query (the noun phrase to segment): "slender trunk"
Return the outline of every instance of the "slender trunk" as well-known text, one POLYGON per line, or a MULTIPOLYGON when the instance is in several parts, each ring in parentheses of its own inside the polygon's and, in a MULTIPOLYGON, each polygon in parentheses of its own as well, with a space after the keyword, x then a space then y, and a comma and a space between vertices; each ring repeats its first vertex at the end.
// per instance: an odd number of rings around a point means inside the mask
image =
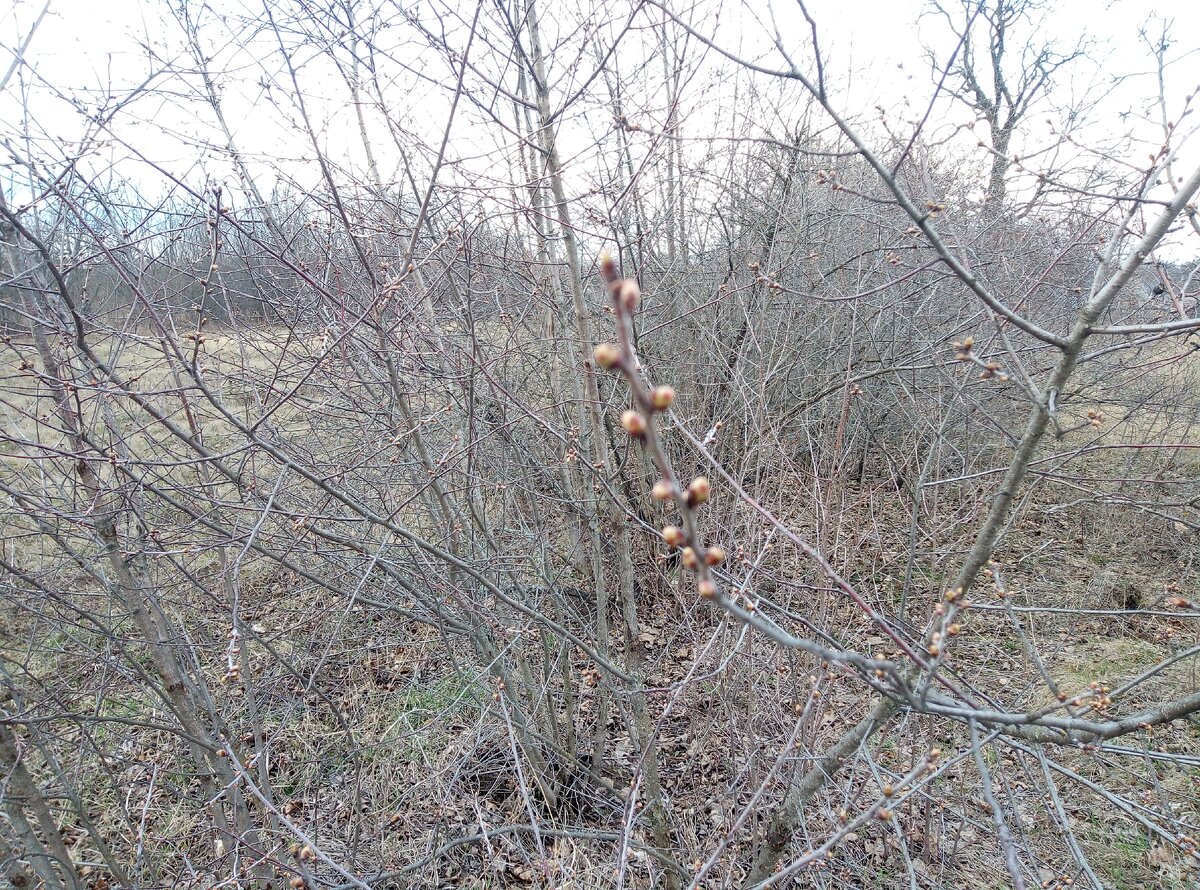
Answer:
POLYGON ((79 889, 82 885, 59 829, 45 800, 19 754, 16 739, 8 725, 0 721, 0 767, 7 781, 4 795, 6 807, 17 834, 24 837, 27 857, 33 860, 35 856, 45 864, 46 868, 38 868, 38 860, 32 863, 49 887, 59 886, 44 855, 44 849, 34 836, 31 827, 21 811, 31 813, 39 826, 52 859, 57 862, 68 887, 79 889))
MULTIPOLYGON (((571 347, 578 353, 572 366, 582 363, 583 375, 572 375, 572 384, 576 389, 577 418, 581 449, 590 454, 595 469, 607 472, 609 464, 608 454, 601 435, 600 400, 594 367, 591 361, 593 338, 590 321, 584 301, 581 266, 555 138, 546 73, 540 40, 538 14, 533 0, 528 0, 527 25, 529 34, 533 84, 540 121, 539 135, 552 193, 556 221, 566 256, 569 292, 574 316, 575 342, 571 347)), ((603 558, 601 503, 598 493, 585 484, 580 489, 587 515, 591 516, 592 571, 596 597, 597 651, 607 657, 609 644, 608 612, 609 596, 603 558)), ((608 697, 602 694, 597 696, 597 724, 594 739, 594 755, 598 763, 602 758, 607 735, 608 697)))
MULTIPOLYGON (((604 439, 596 370, 591 358, 593 335, 583 293, 582 271, 554 133, 554 123, 549 102, 549 91, 538 26, 538 16, 534 0, 527 0, 527 18, 534 85, 541 126, 540 132, 559 231, 565 248, 576 339, 582 360, 586 408, 579 411, 581 447, 592 455, 594 469, 608 474, 610 466, 609 452, 604 439)), ((592 527, 593 562, 595 566, 598 652, 607 658, 609 641, 608 616, 609 600, 600 535, 602 527, 615 542, 621 566, 631 565, 629 536, 625 521, 613 504, 585 488, 589 510, 596 518, 592 527)), ((629 699, 634 719, 630 734, 641 749, 649 823, 656 843, 666 854, 672 850, 671 836, 664 807, 656 743, 641 684, 639 680, 629 699)), ((595 738, 595 764, 600 765, 607 732, 607 698, 602 696, 603 712, 599 709, 595 738)), ((626 615, 634 613, 632 583, 626 586, 626 615)), ((668 871, 664 879, 673 886, 676 876, 668 871)))
POLYGON ((992 160, 986 197, 986 201, 993 209, 998 210, 1003 208, 1007 195, 1006 175, 1011 163, 1008 153, 1012 133, 1011 128, 993 129, 992 140, 992 160))

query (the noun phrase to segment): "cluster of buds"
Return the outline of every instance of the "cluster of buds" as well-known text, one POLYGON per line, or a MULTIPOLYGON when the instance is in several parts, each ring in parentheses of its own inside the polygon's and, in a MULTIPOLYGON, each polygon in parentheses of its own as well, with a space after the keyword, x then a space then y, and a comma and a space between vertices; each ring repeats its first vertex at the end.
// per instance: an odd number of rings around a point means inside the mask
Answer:
POLYGON ((759 273, 761 274, 756 274, 754 281, 757 284, 765 285, 770 290, 783 290, 783 285, 768 275, 759 273))
MULTIPOLYGON (((971 602, 963 597, 964 591, 962 587, 953 587, 945 590, 941 601, 935 603, 932 610, 936 620, 935 628, 930 633, 925 649, 930 658, 938 659, 943 655, 947 637, 958 637, 963 631, 963 624, 955 620, 957 614, 971 607, 971 602)), ((995 577, 995 569, 987 568, 984 572, 995 577)))
POLYGON ((631 342, 630 322, 642 296, 636 281, 619 277, 613 258, 605 252, 600 259, 600 271, 612 301, 612 309, 619 333, 618 343, 600 343, 592 352, 597 367, 620 372, 630 385, 634 404, 621 415, 620 422, 623 429, 646 449, 663 476, 652 488, 651 496, 659 502, 674 502, 682 513, 683 521, 680 525, 668 524, 661 531, 661 538, 670 550, 679 551, 682 564, 698 576, 697 591, 702 598, 717 597, 717 588, 711 577, 710 569, 725 560, 725 552, 719 547, 705 548, 699 540, 693 511, 709 501, 712 489, 710 481, 705 475, 694 478, 685 488, 675 479, 655 427, 655 416, 671 410, 676 398, 675 388, 664 384, 647 387, 639 373, 631 342))
POLYGON ((963 341, 953 343, 956 350, 956 360, 963 362, 971 361, 972 357, 972 352, 975 343, 974 338, 969 336, 963 341))
MULTIPOLYGON (((704 564, 711 568, 719 565, 725 561, 726 557, 725 550, 717 545, 704 549, 704 564)), ((684 546, 681 555, 681 559, 687 569, 696 570, 700 566, 700 560, 694 548, 690 546, 684 546)), ((672 525, 666 528, 674 528, 672 525)))
MULTIPOLYGON (((670 549, 681 551, 681 560, 686 569, 700 572, 702 562, 705 567, 714 567, 726 561, 726 554, 723 548, 715 546, 703 549, 703 561, 698 550, 689 543, 687 534, 684 529, 676 525, 666 525, 661 532, 662 539, 670 549)), ((688 509, 694 509, 708 502, 711 495, 711 484, 707 477, 699 476, 692 480, 685 491, 679 492, 676 485, 668 479, 662 479, 653 486, 652 494, 656 499, 664 501, 673 499, 681 503, 688 509)), ((715 587, 708 578, 702 578, 698 589, 702 597, 710 598, 715 595, 715 587)))
POLYGON ((1093 680, 1089 685, 1089 689, 1092 693, 1091 706, 1097 711, 1102 712, 1108 709, 1112 705, 1111 690, 1111 686, 1093 680))
POLYGON ((979 375, 980 379, 990 379, 997 376, 1000 381, 1007 381, 1007 375, 1002 373, 998 374, 1001 366, 998 362, 991 361, 986 363, 984 368, 979 375))
POLYGON ((1103 413, 1095 409, 1089 409, 1087 412, 1087 418, 1090 425, 1094 427, 1100 427, 1104 420, 1103 413))
POLYGON ((711 484, 707 477, 700 476, 692 480, 685 492, 680 492, 674 482, 668 479, 662 479, 655 483, 651 492, 653 498, 658 501, 681 500, 689 507, 693 508, 708 502, 711 495, 711 484))

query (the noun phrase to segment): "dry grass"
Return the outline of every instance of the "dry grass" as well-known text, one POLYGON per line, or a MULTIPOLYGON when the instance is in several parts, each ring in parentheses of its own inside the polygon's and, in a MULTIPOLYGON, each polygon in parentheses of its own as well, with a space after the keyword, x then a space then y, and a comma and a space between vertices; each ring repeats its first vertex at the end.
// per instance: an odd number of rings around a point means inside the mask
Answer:
MULTIPOLYGON (((326 853, 384 870, 402 865, 482 818, 489 824, 527 821, 526 803, 515 793, 503 735, 489 714, 487 681, 453 667, 429 627, 381 620, 251 556, 241 568, 243 614, 276 655, 256 648, 251 673, 272 758, 271 777, 281 807, 300 824, 322 826, 326 853), (352 857, 346 838, 365 831, 367 839, 352 857), (494 757, 492 773, 478 764, 494 757)), ((641 626, 649 685, 662 690, 695 673, 706 678, 684 689, 660 729, 666 790, 679 816, 681 839, 697 850, 719 838, 753 788, 749 752, 714 751, 710 740, 747 728, 763 740, 779 737, 809 676, 764 642, 738 644, 736 632, 682 595, 658 603, 641 626), (695 641, 716 631, 720 643, 699 663, 695 641), (747 647, 720 675, 708 672, 735 644, 747 647), (715 701, 742 702, 735 714, 714 709, 715 701)), ((1111 610, 1132 589, 1145 609, 1158 608, 1172 583, 1194 590, 1200 580, 1190 536, 1136 510, 1103 513, 1074 499, 1069 488, 1036 488, 996 555, 1016 605, 1111 610)), ((95 761, 80 776, 80 787, 99 810, 147 811, 148 854, 138 865, 143 876, 185 874, 211 852, 196 847, 201 830, 194 800, 164 777, 180 747, 169 735, 101 723, 94 741, 122 752, 106 773, 95 761)), ((1022 612, 1021 625, 1055 681, 1070 695, 1102 682, 1115 688, 1196 640, 1195 623, 1155 616, 1114 619, 1022 612)), ((880 605, 894 608, 906 560, 908 516, 879 493, 845 488, 822 528, 809 506, 804 480, 796 480, 794 502, 778 510, 802 534, 829 539, 838 564, 880 605)), ((988 818, 978 813, 978 778, 968 761, 945 775, 941 805, 913 803, 907 824, 935 823, 936 840, 915 830, 906 847, 928 887, 1005 886, 988 818)), ((23 611, 0 623, 2 656, 39 684, 103 685, 100 715, 156 717, 158 704, 127 670, 99 678, 93 635, 23 611)), ((1094 798, 1066 782, 1059 786, 1076 836, 1096 869, 1113 887, 1194 887, 1183 858, 1128 821, 1105 822, 1094 798)), ((978 610, 969 620, 951 665, 973 684, 993 692, 1009 709, 1034 709, 1053 700, 1004 611, 978 610)), ((208 373, 225 401, 254 423, 276 371, 294 373, 320 344, 216 335, 206 345, 208 373)), ((30 462, 32 448, 62 447, 37 419, 47 400, 24 378, 4 380, 2 479, 36 492, 52 492, 70 482, 67 462, 30 462)), ((793 611, 819 615, 845 645, 894 655, 858 610, 810 591, 811 571, 800 553, 779 545, 760 566, 758 578, 772 599, 793 611)), ((1120 766, 1080 753, 1060 752, 1063 764, 1136 800, 1151 788, 1184 819, 1199 820, 1200 770, 1172 765, 1120 766)), ((940 503, 947 519, 930 518, 939 535, 923 542, 909 599, 909 615, 927 615, 971 533, 978 503, 970 492, 940 503)), ((46 544, 28 518, 11 509, 4 514, 5 557, 55 582, 69 600, 87 609, 96 601, 96 582, 46 544)), ((518 846, 502 839, 491 852, 468 846, 442 861, 442 880, 464 887, 538 886, 518 846)), ((311 440, 313 462, 336 462, 363 444, 312 433, 341 396, 312 383, 270 421, 286 441, 311 440)), ((872 825, 841 849, 839 865, 863 887, 891 887, 905 854, 893 831, 872 825)), ((177 423, 187 423, 175 378, 150 342, 117 349, 115 365, 177 423)), ((1070 858, 1035 789, 1018 779, 1008 793, 1049 879, 1070 858)), ((560 886, 598 886, 607 880, 603 846, 558 837, 549 842, 550 874, 575 875, 560 886)), ((219 604, 190 603, 181 584, 178 605, 199 641, 204 673, 216 689, 223 669, 221 642, 227 619, 219 604)), ((1196 658, 1173 665, 1115 705, 1122 714, 1194 690, 1196 658)), ((835 737, 860 717, 867 705, 860 692, 827 680, 826 705, 812 744, 835 737)), ((1174 415, 1140 411, 1112 419, 1105 441, 1180 435, 1174 415)), ((121 444, 140 461, 179 450, 158 430, 130 424, 121 444)), ((194 404, 207 446, 219 451, 237 447, 242 434, 197 400, 194 404)), ((1198 730, 1184 722, 1155 734, 1157 745, 1181 753, 1200 753, 1198 730)), ((876 756, 882 767, 900 771, 929 741, 916 729, 908 750, 885 741, 876 756)), ((205 583, 219 581, 216 550, 180 554, 189 571, 205 583)), ((1097 449, 1070 465, 1081 477, 1112 473, 1114 453, 1097 449)), ((194 465, 163 468, 159 481, 183 489, 201 482, 194 465)), ((613 779, 633 768, 631 740, 617 735, 612 742, 613 779)), ((1095 438, 1089 426, 1051 446, 1065 452, 1095 438)), ((1200 471, 1190 452, 1180 452, 1175 473, 1200 471)), ((117 837, 127 836, 129 823, 115 818, 100 825, 117 837)), ((100 406, 101 392, 82 394, 84 416, 100 406)), ((964 745, 962 733, 935 739, 952 751, 964 745)), ((236 714, 243 705, 234 689, 222 706, 236 714)), ((1019 777, 1030 765, 1012 760, 1005 772, 1019 777)), ((87 535, 75 532, 68 539, 86 549, 87 535)), ((615 816, 592 814, 598 828, 615 816)), ((576 652, 575 670, 588 663, 576 652)))

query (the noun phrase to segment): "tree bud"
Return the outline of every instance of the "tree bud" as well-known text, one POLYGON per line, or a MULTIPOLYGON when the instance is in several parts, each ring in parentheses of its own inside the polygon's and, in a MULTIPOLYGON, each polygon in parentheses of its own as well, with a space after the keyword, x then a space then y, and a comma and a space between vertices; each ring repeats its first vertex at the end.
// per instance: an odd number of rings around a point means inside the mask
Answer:
POLYGON ((630 435, 639 438, 645 435, 647 428, 646 420, 642 415, 633 410, 626 410, 621 417, 621 425, 630 435))
POLYGON ((614 344, 608 343, 601 343, 594 348, 593 357, 597 366, 606 369, 610 369, 616 365, 620 359, 620 351, 614 344))
POLYGON ((621 309, 626 312, 632 312, 637 306, 640 300, 641 294, 640 288, 636 282, 631 279, 627 279, 622 283, 618 296, 618 303, 621 309))
POLYGON ((650 394, 650 400, 653 407, 656 411, 665 411, 672 405, 675 399, 676 395, 674 388, 668 385, 654 387, 650 394))
POLYGON ((683 546, 686 542, 686 537, 682 529, 677 526, 670 525, 663 528, 661 535, 666 544, 673 548, 678 548, 683 546))

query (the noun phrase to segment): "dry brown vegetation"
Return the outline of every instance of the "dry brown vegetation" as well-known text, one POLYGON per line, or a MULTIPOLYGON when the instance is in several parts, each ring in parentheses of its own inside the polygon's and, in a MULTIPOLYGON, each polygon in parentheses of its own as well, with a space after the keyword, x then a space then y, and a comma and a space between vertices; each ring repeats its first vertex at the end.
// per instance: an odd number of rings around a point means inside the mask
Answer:
MULTIPOLYGON (((1026 117, 1051 113, 1055 73, 1088 62, 1086 46, 1042 44, 1035 1, 930 4, 952 36, 921 99, 939 113, 906 124, 845 109, 815 25, 743 59, 713 17, 664 3, 547 12, 526 1, 414 11, 361 3, 275 3, 260 12, 170 4, 180 55, 66 141, 44 138, 31 114, 2 131, 12 183, 0 191, 0 496, 0 875, 15 887, 576 888, 1189 888, 1200 876, 1200 328, 1200 265, 1171 258, 1197 255, 1199 177, 1169 39, 1148 40, 1151 114, 1091 145, 1071 127, 1105 107, 1074 107, 1042 145, 1026 117), (318 183, 301 189, 288 166, 238 151, 223 89, 249 56, 265 65, 318 183), (202 112, 229 178, 204 182, 149 159, 119 117, 165 95, 202 112), (445 114, 429 137, 392 113, 407 92, 434 83, 445 114), (316 96, 351 108, 355 163, 329 151, 316 96), (689 103, 732 85, 741 90, 737 115, 689 103), (94 164, 115 142, 128 152, 119 185, 94 164), (953 114, 965 108, 981 148, 963 149, 953 114), (575 143, 602 119, 589 150, 575 143)), ((27 59, 0 94, 27 97, 27 59)))

